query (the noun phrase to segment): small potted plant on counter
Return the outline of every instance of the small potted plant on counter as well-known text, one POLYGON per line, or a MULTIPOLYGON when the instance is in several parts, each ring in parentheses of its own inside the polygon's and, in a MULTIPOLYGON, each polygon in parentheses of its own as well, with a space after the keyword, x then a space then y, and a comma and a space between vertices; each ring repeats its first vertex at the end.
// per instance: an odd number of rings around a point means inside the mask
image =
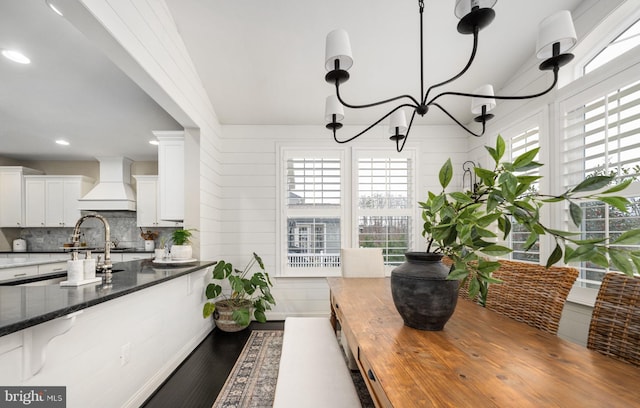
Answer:
POLYGON ((230 288, 230 294, 224 295, 222 286, 216 282, 209 283, 205 292, 207 299, 215 300, 206 302, 203 308, 203 317, 207 318, 212 315, 217 327, 224 331, 238 331, 247 327, 250 323, 252 309, 255 320, 262 323, 266 322, 265 310, 270 310, 275 301, 270 290, 272 286, 269 275, 266 271, 262 259, 254 252, 252 257, 243 270, 235 269, 232 264, 223 260, 217 261, 212 274, 213 281, 220 281, 226 280, 230 288), (258 270, 252 271, 257 266, 258 270))
POLYGON ((192 248, 190 244, 191 243, 192 231, 195 231, 195 229, 178 229, 173 231, 171 236, 171 240, 173 243, 171 247, 171 259, 179 261, 184 260, 192 260, 192 248))

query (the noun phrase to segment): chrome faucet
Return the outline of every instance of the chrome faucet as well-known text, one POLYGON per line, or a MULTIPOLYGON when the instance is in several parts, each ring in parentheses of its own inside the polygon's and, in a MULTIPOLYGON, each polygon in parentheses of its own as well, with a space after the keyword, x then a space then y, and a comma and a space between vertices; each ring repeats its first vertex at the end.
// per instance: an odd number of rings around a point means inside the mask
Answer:
POLYGON ((80 225, 88 218, 95 218, 99 220, 104 224, 105 236, 104 262, 102 266, 104 274, 105 283, 111 283, 112 277, 112 265, 110 257, 111 244, 110 233, 110 227, 105 217, 98 214, 86 214, 77 221, 72 236, 72 241, 74 248, 78 246, 80 237, 80 225))

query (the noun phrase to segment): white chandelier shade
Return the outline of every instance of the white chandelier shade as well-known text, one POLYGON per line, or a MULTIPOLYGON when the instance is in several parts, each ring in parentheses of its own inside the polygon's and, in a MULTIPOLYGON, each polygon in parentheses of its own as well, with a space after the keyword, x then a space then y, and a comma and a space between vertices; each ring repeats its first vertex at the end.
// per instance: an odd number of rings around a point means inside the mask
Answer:
POLYGON ((325 109, 325 120, 330 121, 334 120, 333 115, 335 115, 335 122, 341 122, 344 118, 344 110, 342 105, 339 101, 335 95, 330 95, 326 98, 325 109))
POLYGON ((407 129, 407 123, 405 113, 403 109, 399 109, 395 111, 390 115, 389 133, 394 134, 404 134, 407 129))
MULTIPOLYGON (((487 98, 473 97, 471 100, 471 112, 474 114, 479 114, 483 113, 483 107, 485 108, 485 112, 489 112, 496 106, 496 102, 494 98, 489 99, 487 98)), ((494 90, 492 85, 486 84, 476 89, 473 93, 479 95, 494 96, 494 90)))
POLYGON ((566 53, 573 49, 577 43, 577 37, 570 12, 566 10, 562 10, 546 18, 539 24, 539 28, 536 47, 536 54, 539 59, 546 59, 553 56, 553 45, 558 43, 560 48, 559 53, 566 53))
POLYGON ((353 61, 350 42, 348 34, 345 29, 335 29, 328 34, 326 38, 325 58, 326 68, 328 72, 335 68, 335 60, 339 61, 340 68, 344 70, 349 70, 353 64, 353 61))
POLYGON ((468 61, 461 71, 444 81, 425 87, 424 77, 423 15, 424 7, 424 0, 418 0, 420 28, 420 93, 417 97, 406 94, 366 104, 357 105, 348 103, 342 96, 340 86, 351 78, 348 71, 354 65, 348 33, 343 29, 332 30, 327 36, 325 54, 326 81, 335 86, 335 99, 326 99, 325 119, 330 122, 325 126, 332 131, 334 139, 337 143, 347 143, 359 137, 389 117, 390 139, 395 142, 397 151, 401 152, 405 145, 416 115, 423 116, 432 108, 437 108, 463 129, 473 136, 479 137, 484 134, 487 121, 492 119, 495 115, 487 113, 496 107, 496 100, 522 100, 536 98, 549 92, 557 85, 559 69, 573 59, 573 55, 568 52, 575 46, 577 39, 570 12, 565 10, 556 13, 540 22, 536 48, 536 56, 544 61, 538 66, 541 71, 553 71, 553 82, 547 89, 528 95, 495 95, 492 86, 488 84, 481 86, 472 93, 453 91, 440 92, 434 96, 429 95, 436 89, 453 82, 465 74, 474 61, 478 47, 479 32, 493 21, 495 14, 493 7, 498 0, 456 0, 454 14, 460 18, 457 27, 459 33, 473 35, 473 48, 468 61), (345 115, 343 108, 362 109, 390 103, 395 103, 388 112, 357 134, 345 139, 338 139, 337 132, 345 115), (473 121, 481 124, 481 131, 475 133, 451 114, 438 100, 444 96, 466 97, 471 99, 471 112, 476 115, 473 121), (411 108, 411 114, 408 125, 403 108, 411 108))

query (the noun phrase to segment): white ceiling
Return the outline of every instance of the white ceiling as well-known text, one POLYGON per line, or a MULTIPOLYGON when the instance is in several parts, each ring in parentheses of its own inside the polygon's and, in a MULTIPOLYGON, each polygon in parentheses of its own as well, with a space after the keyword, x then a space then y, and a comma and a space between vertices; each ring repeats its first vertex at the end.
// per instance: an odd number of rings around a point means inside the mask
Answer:
MULTIPOLYGON (((324 44, 326 34, 334 28, 344 28, 349 32, 355 61, 350 80, 342 88, 344 99, 357 104, 408 93, 418 97, 420 91, 419 72, 418 6, 416 0, 326 0, 320 1, 276 0, 166 0, 192 59, 222 124, 323 125, 325 97, 334 91, 324 80, 324 44)), ((0 156, 19 159, 85 160, 100 155, 124 155, 136 160, 155 160, 157 150, 148 144, 152 130, 180 129, 179 125, 85 39, 73 26, 47 8, 44 0, 2 1, 0 5, 0 48, 19 48, 31 57, 33 63, 25 67, 0 58, 0 156), (55 138, 67 138, 73 144, 63 149, 53 143, 55 138)), ((467 74, 448 90, 470 91, 485 83, 492 83, 497 90, 524 64, 532 63, 538 21, 559 9, 574 9, 580 0, 505 0, 496 2, 496 20, 481 33, 477 59, 467 74)), ((463 67, 469 55, 472 37, 456 33, 457 20, 453 14, 454 0, 425 0, 425 86, 449 77, 463 67)), ((456 116, 465 121, 470 121, 469 101, 449 98, 441 101, 456 116)), ((375 111, 347 111, 345 123, 368 124, 377 119, 375 111)), ((451 124, 442 113, 433 111, 416 124, 451 124)))
POLYGON ((134 160, 157 160, 157 147, 148 143, 153 137, 151 130, 173 130, 182 128, 177 123, 66 20, 49 9, 44 0, 0 0, 0 48, 20 50, 32 60, 30 65, 19 65, 0 56, 0 156, 20 160, 91 160, 96 156, 110 156, 125 155, 134 160), (63 147, 54 143, 57 138, 67 139, 72 145, 63 147))
MULTIPOLYGON (((334 92, 333 87, 324 81, 325 34, 336 28, 345 28, 350 36, 354 60, 350 79, 342 88, 341 94, 350 103, 361 104, 409 93, 418 99, 420 91, 419 17, 417 0, 333 0, 311 1, 289 0, 166 0, 219 118, 224 124, 268 124, 291 125, 324 124, 324 105, 326 96, 334 92)), ((449 89, 461 91, 471 91, 486 83, 492 83, 497 90, 524 64, 534 55, 538 22, 559 9, 575 9, 580 0, 501 0, 495 5, 496 19, 480 33, 478 54, 472 68, 449 89)), ((455 0, 426 0, 424 16, 425 67, 425 86, 442 81, 457 73, 466 63, 472 48, 472 36, 459 34, 456 27, 459 20, 453 15, 455 0)), ((471 119, 469 99, 442 99, 454 115, 466 122, 471 119)), ((378 118, 374 112, 346 110, 345 124, 370 124, 378 118)), ((415 124, 450 124, 451 120, 439 112, 433 111, 415 124)))

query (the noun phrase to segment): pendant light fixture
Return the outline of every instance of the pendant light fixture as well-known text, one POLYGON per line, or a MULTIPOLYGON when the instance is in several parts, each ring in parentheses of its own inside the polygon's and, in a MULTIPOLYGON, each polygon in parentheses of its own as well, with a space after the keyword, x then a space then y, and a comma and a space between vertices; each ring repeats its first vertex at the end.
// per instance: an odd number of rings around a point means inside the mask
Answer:
POLYGON ((549 92, 557 85, 559 68, 571 61, 574 56, 568 52, 578 43, 570 12, 565 10, 556 13, 542 21, 539 26, 536 56, 544 61, 538 66, 541 71, 553 71, 553 82, 548 88, 537 93, 519 96, 494 95, 493 87, 488 84, 481 86, 472 93, 447 91, 431 96, 436 89, 452 82, 464 75, 473 63, 478 46, 479 32, 493 21, 495 14, 493 8, 498 0, 456 0, 454 13, 460 20, 457 26, 458 33, 473 35, 473 48, 468 61, 462 70, 447 80, 431 85, 425 92, 424 75, 423 18, 424 0, 419 0, 420 42, 420 94, 418 98, 408 95, 402 95, 379 101, 361 105, 350 104, 344 100, 340 92, 340 85, 350 78, 348 71, 353 65, 350 41, 347 32, 341 28, 328 33, 326 40, 325 68, 328 72, 325 77, 326 82, 335 85, 335 94, 327 97, 325 108, 325 118, 329 123, 325 126, 332 131, 334 139, 337 143, 347 143, 359 137, 389 117, 391 138, 396 144, 396 149, 399 153, 404 147, 416 115, 423 116, 432 108, 437 108, 470 134, 479 137, 484 134, 486 122, 495 116, 489 113, 496 105, 496 100, 522 100, 536 98, 549 92), (342 126, 341 122, 344 118, 344 108, 361 109, 391 103, 395 103, 392 109, 356 135, 343 139, 337 138, 337 132, 342 126), (463 124, 438 103, 439 99, 447 95, 471 98, 471 112, 477 115, 473 120, 481 125, 481 131, 476 133, 463 124), (410 108, 411 117, 407 126, 404 108, 410 108))

